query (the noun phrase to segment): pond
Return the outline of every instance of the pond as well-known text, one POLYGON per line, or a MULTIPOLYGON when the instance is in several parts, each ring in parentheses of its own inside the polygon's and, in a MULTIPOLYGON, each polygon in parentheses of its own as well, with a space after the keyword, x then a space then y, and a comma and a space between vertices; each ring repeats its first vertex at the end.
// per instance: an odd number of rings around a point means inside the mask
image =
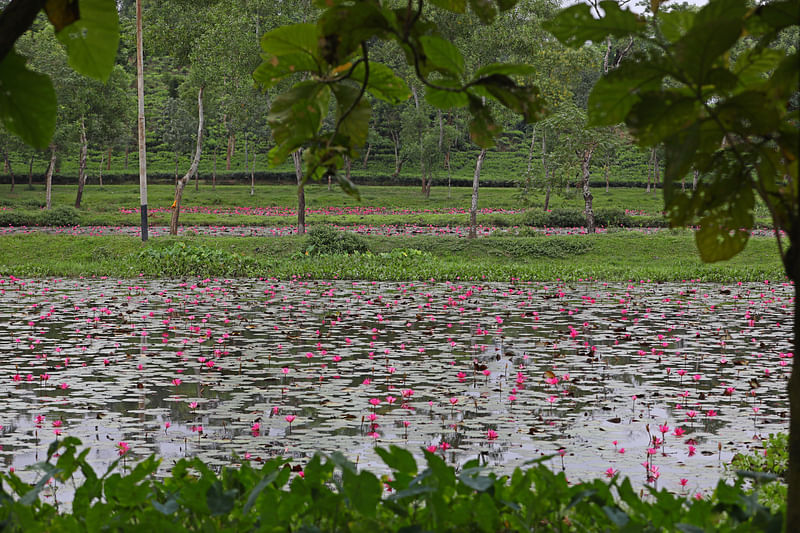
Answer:
POLYGON ((787 380, 792 366, 793 285, 787 283, 731 284, 629 282, 527 283, 424 282, 404 283, 302 280, 217 280, 15 279, 0 279, 1 404, 0 463, 31 480, 36 476, 24 468, 43 459, 52 440, 74 435, 92 448, 89 459, 100 471, 117 458, 121 442, 129 447, 127 464, 154 453, 163 458, 162 472, 180 457, 198 455, 217 467, 282 455, 301 465, 316 451, 343 451, 352 461, 380 472, 384 468, 373 447, 400 444, 421 455, 421 448, 434 447, 453 465, 475 458, 502 473, 533 459, 562 452, 546 462, 575 481, 601 476, 610 468, 641 486, 648 484, 677 491, 704 492, 715 485, 733 454, 760 446, 760 438, 788 428, 787 380))

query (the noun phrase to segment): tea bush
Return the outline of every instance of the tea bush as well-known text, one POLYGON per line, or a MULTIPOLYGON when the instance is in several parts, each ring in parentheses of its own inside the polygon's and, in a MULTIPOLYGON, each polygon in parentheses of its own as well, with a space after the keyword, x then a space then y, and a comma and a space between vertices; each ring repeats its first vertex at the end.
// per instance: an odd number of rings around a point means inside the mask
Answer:
MULTIPOLYGON (((358 468, 337 451, 329 456, 316 454, 303 466, 278 458, 268 459, 255 468, 248 462, 216 472, 197 458, 179 460, 165 479, 155 477, 160 461, 151 456, 126 471, 118 460, 100 477, 86 460, 89 450, 79 451, 80 441, 70 436, 49 446, 47 461, 38 465, 43 477, 31 487, 14 473, 0 473, 0 523, 6 531, 120 531, 135 530, 166 531, 405 531, 639 531, 773 531, 781 528, 782 514, 772 512, 744 493, 740 481, 732 486, 721 481, 711 496, 692 498, 650 488, 641 496, 626 477, 570 484, 563 473, 556 474, 540 464, 548 457, 534 461, 528 469, 517 468, 510 476, 496 476, 473 460, 456 469, 437 454, 423 451, 426 465, 421 471, 412 453, 396 446, 375 449, 393 473, 382 477, 358 468), (70 483, 75 485, 71 514, 61 514, 54 505, 38 497, 45 487, 70 483), (79 469, 83 481, 72 478, 79 469)), ((120 454, 128 451, 120 442, 120 454)))
POLYGON ((59 206, 49 210, 43 211, 39 218, 40 225, 47 226, 75 226, 80 224, 80 214, 75 208, 68 206, 59 206))
POLYGON ((307 233, 305 252, 308 255, 346 255, 366 252, 368 248, 365 240, 353 232, 339 231, 328 225, 321 226, 315 226, 307 233))

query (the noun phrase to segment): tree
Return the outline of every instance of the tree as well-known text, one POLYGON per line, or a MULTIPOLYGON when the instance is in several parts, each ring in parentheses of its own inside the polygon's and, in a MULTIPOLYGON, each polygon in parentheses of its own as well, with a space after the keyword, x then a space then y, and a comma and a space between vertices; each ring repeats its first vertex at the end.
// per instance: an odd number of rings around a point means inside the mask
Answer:
MULTIPOLYGON (((783 42, 796 43, 800 26, 800 10, 794 1, 777 1, 751 8, 745 0, 713 0, 698 11, 661 11, 661 0, 651 1, 653 15, 648 19, 621 9, 613 2, 600 2, 604 17, 594 18, 588 5, 575 5, 561 12, 547 27, 565 44, 580 48, 587 40, 601 42, 609 37, 634 38, 651 44, 597 82, 589 98, 589 125, 602 126, 625 122, 639 145, 653 147, 663 143, 666 163, 664 179, 665 208, 673 225, 698 225, 694 240, 704 261, 720 261, 734 256, 746 246, 755 219, 754 208, 757 196, 771 213, 779 250, 788 277, 795 285, 794 312, 794 354, 798 353, 798 331, 800 327, 800 301, 797 296, 797 285, 800 281, 800 200, 798 178, 800 138, 798 131, 800 56, 796 46, 774 46, 783 42), (678 183, 692 170, 703 174, 694 191, 682 191, 678 183)), ((800 369, 793 368, 788 387, 790 410, 788 501, 785 530, 792 530, 800 521, 800 406, 800 369)))
MULTIPOLYGON (((371 43, 376 40, 396 43, 404 53, 406 62, 426 89, 425 98, 428 103, 441 110, 467 107, 471 114, 470 133, 475 143, 484 148, 491 147, 501 131, 484 99, 495 100, 532 122, 543 112, 543 103, 534 89, 518 83, 515 77, 531 75, 532 70, 529 66, 498 63, 484 65, 469 78, 466 73, 464 57, 455 45, 439 35, 424 8, 424 1, 410 2, 404 7, 396 9, 366 0, 351 2, 329 2, 321 13, 316 25, 306 23, 284 26, 265 34, 261 41, 263 61, 254 72, 254 79, 267 90, 290 76, 299 75, 303 79, 273 100, 268 120, 277 146, 270 151, 270 163, 283 163, 291 153, 302 147, 305 166, 303 180, 319 179, 328 174, 336 175, 339 183, 346 191, 357 194, 351 183, 335 172, 343 166, 344 156, 355 158, 366 140, 372 106, 365 94, 396 104, 408 100, 410 92, 407 85, 390 67, 369 58, 371 43), (335 100, 333 128, 323 128, 323 118, 328 116, 331 97, 335 100)), ((500 1, 498 5, 488 2, 471 2, 476 16, 485 24, 497 17, 498 9, 506 11, 514 6, 515 1, 500 1)), ((466 3, 435 2, 446 10, 462 14, 466 12, 466 3)))

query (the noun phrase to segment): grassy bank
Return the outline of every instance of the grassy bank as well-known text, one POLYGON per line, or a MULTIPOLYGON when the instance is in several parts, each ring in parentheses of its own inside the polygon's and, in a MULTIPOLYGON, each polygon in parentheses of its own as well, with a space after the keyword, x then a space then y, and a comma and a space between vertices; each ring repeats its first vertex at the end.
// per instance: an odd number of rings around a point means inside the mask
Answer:
POLYGON ((90 237, 42 234, 5 236, 0 238, 0 273, 4 275, 73 277, 78 276, 165 277, 217 276, 221 277, 248 276, 287 278, 296 275, 307 277, 382 280, 468 280, 507 281, 513 278, 533 280, 596 278, 609 281, 649 279, 664 281, 695 279, 719 282, 777 280, 784 278, 774 238, 753 238, 743 253, 728 262, 704 264, 697 255, 691 231, 672 231, 651 235, 624 232, 593 236, 531 237, 494 236, 472 240, 453 237, 356 237, 368 250, 356 257, 345 255, 315 255, 306 237, 255 238, 227 237, 160 237, 143 244, 135 237, 90 237))

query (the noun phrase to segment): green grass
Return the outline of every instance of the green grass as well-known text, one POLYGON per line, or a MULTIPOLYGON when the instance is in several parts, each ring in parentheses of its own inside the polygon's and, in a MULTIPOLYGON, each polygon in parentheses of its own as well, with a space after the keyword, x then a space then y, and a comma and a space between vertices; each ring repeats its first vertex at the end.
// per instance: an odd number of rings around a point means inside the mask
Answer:
POLYGON ((0 236, 0 274, 22 277, 37 276, 96 276, 135 277, 142 273, 151 277, 214 276, 250 276, 288 278, 294 275, 323 279, 410 280, 414 279, 507 281, 516 278, 527 280, 578 279, 675 281, 693 279, 718 282, 775 280, 784 278, 774 239, 753 238, 744 252, 727 262, 705 265, 696 252, 692 234, 687 231, 673 231, 652 235, 624 232, 592 236, 568 237, 491 237, 472 240, 452 237, 363 237, 370 252, 356 258, 344 255, 305 255, 306 237, 256 238, 219 237, 160 237, 143 244, 134 237, 92 237, 36 234, 0 236))

